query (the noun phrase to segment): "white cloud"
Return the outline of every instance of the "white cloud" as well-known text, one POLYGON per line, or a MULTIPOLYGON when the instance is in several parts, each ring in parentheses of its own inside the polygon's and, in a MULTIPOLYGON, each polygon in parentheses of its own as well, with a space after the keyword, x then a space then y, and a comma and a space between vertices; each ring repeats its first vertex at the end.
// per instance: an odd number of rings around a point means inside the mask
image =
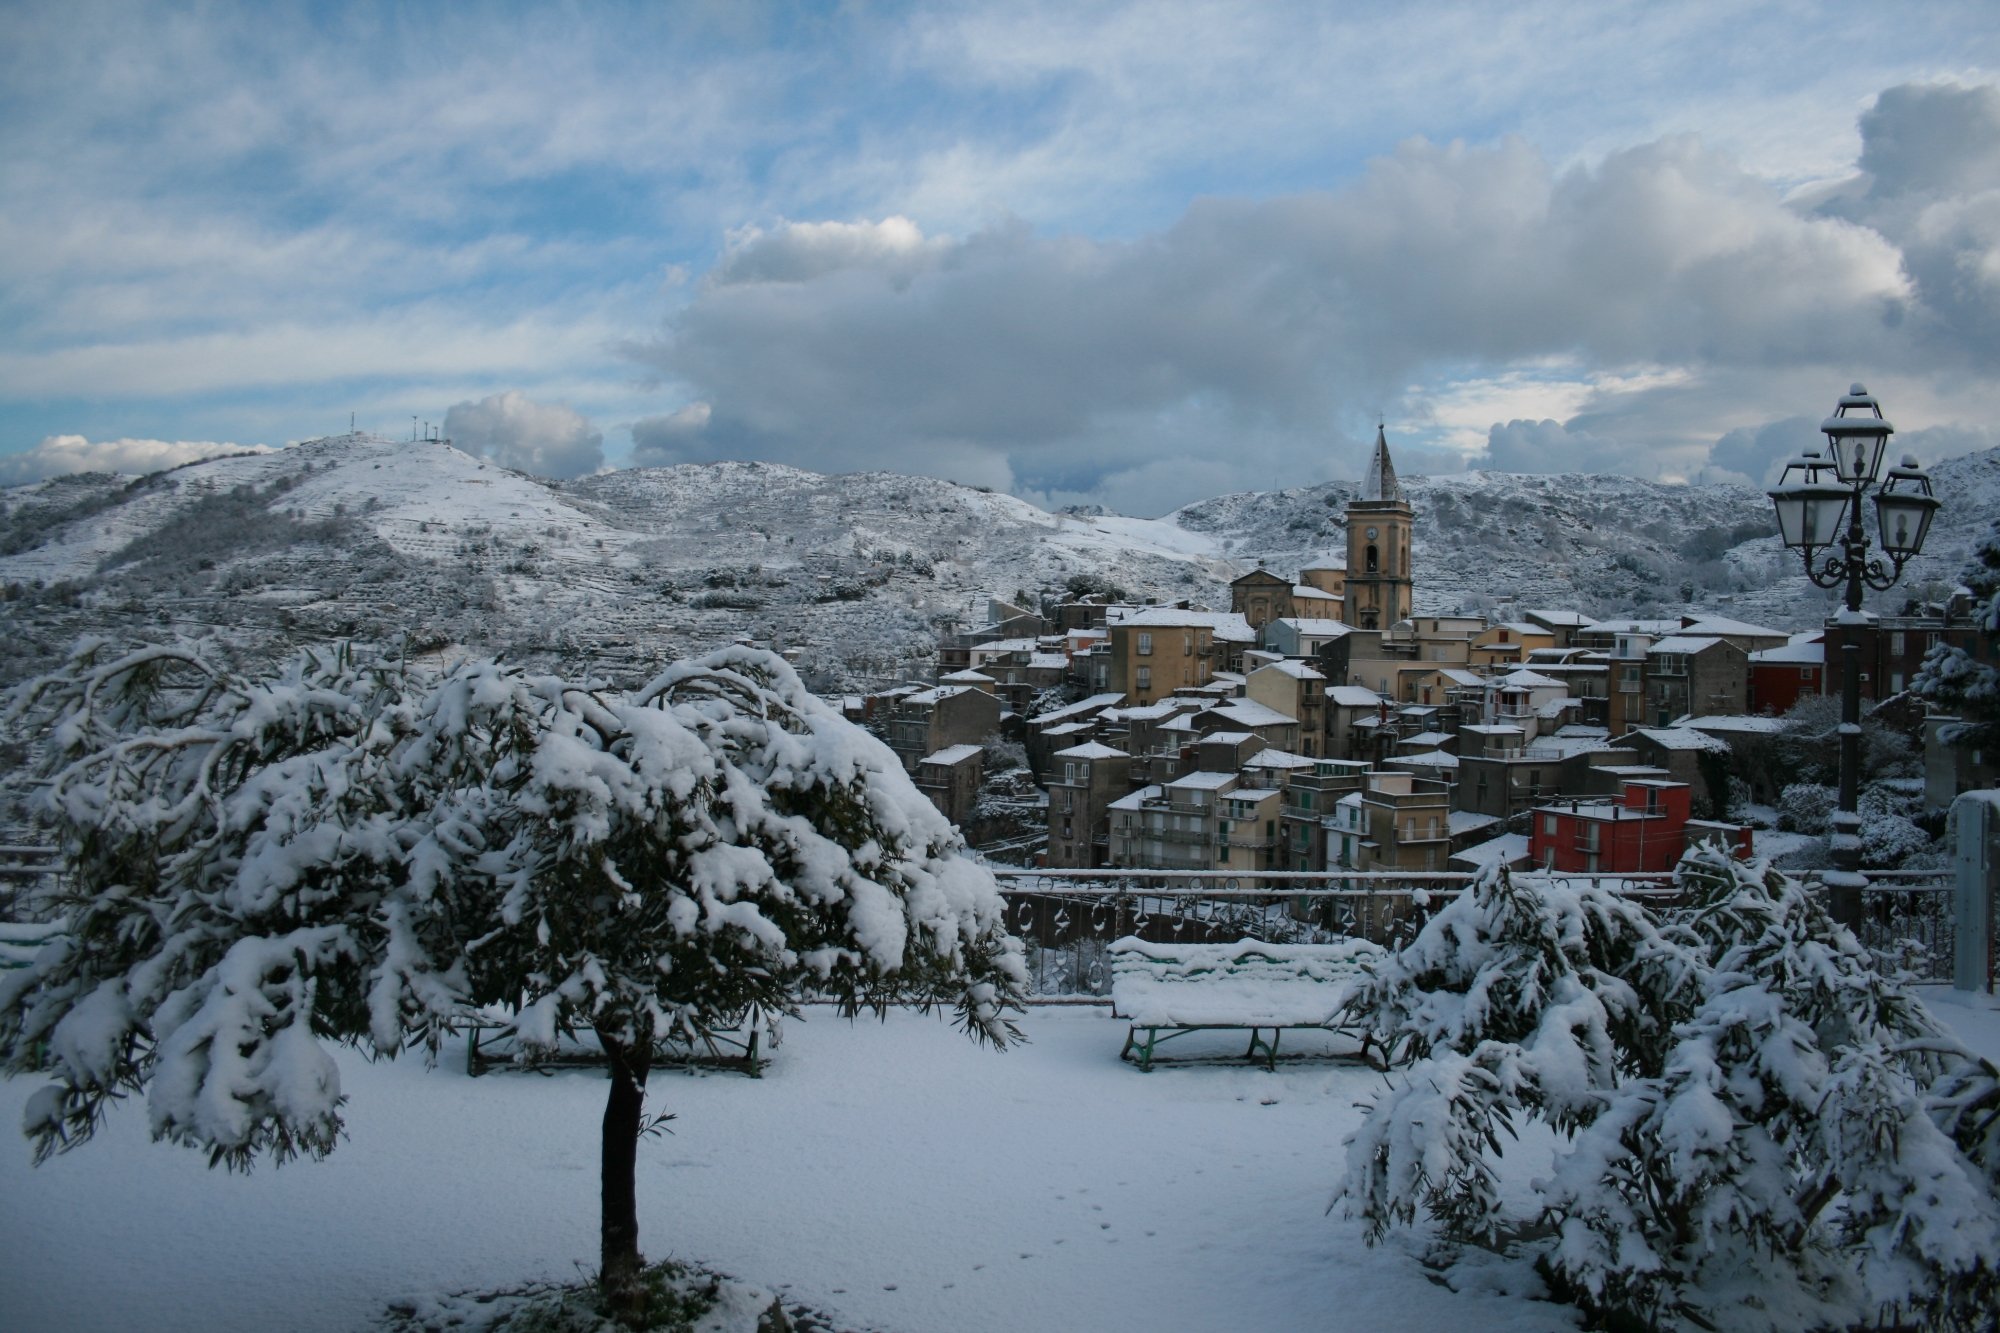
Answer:
POLYGON ((633 463, 637 466, 669 466, 702 459, 702 436, 710 421, 713 412, 706 402, 695 402, 666 415, 646 418, 633 423, 631 430, 633 441, 633 463))
POLYGON ((1739 427, 1723 434, 1709 451, 1704 477, 1709 480, 1728 480, 1759 487, 1775 484, 1785 465, 1811 447, 1824 446, 1824 437, 1819 434, 1820 417, 1796 416, 1754 427, 1739 427))
POLYGON ((588 419, 565 405, 536 403, 517 391, 509 391, 476 401, 456 404, 446 412, 444 434, 461 448, 515 470, 541 476, 566 479, 594 473, 603 467, 602 434, 588 419))
POLYGON ((1488 455, 1482 465, 1503 471, 1529 473, 1593 473, 1605 471, 1604 462, 1620 452, 1608 442, 1585 431, 1574 431, 1552 418, 1537 421, 1518 419, 1492 425, 1489 432, 1488 455))
POLYGON ((146 474, 221 455, 271 451, 269 446, 213 442, 172 441, 126 438, 93 442, 78 434, 47 436, 31 449, 0 457, 0 484, 15 484, 82 472, 107 472, 125 474, 146 474))
POLYGON ((1907 7, 1615 6, 1585 11, 1559 0, 1391 8, 1198 0, 970 7, 621 6, 492 17, 441 7, 384 19, 372 9, 131 8, 81 0, 0 9, 0 89, 22 115, 0 116, 0 197, 33 202, 0 215, 0 404, 21 440, 91 425, 66 402, 157 400, 162 433, 277 438, 379 402, 397 416, 510 388, 618 424, 674 403, 707 402, 711 416, 635 427, 665 458, 753 454, 827 466, 956 469, 1037 492, 1150 505, 1207 481, 1187 460, 1221 447, 1240 486, 1354 473, 1377 410, 1403 410, 1433 433, 1409 445, 1476 455, 1495 422, 1559 420, 1611 442, 1605 466, 1696 471, 1722 434, 1801 411, 1774 389, 1797 369, 1813 403, 1852 378, 1898 381, 1904 400, 1990 417, 2000 209, 1990 198, 1990 89, 1891 89, 1857 128, 1858 92, 1952 72, 1971 85, 2000 67, 2000 35, 1976 0, 1907 7), (675 335, 647 358, 668 387, 648 404, 593 389, 625 372, 613 350, 654 318, 667 280, 675 335), (1615 385, 1634 366, 1684 374, 1711 397, 1615 385), (1794 187, 1854 167, 1862 174, 1805 206, 1794 187), (1984 392, 1936 383, 1944 361, 1984 392))
POLYGON ((1239 489, 1356 474, 1373 412, 1403 402, 1409 383, 1441 385, 1411 409, 1433 432, 1416 442, 1496 465, 1690 477, 1729 428, 1790 415, 1851 378, 1854 364, 1918 379, 1929 373, 1935 324, 1888 237, 1846 218, 1796 212, 1771 186, 1689 136, 1628 148, 1594 167, 1557 171, 1519 139, 1484 147, 1408 141, 1341 190, 1260 200, 1199 200, 1171 229, 1124 243, 1040 234, 1009 220, 954 240, 926 236, 901 217, 874 224, 791 224, 744 236, 641 358, 709 413, 648 432, 676 457, 766 456, 796 463, 940 471, 939 457, 987 458, 1027 492, 1152 508, 1196 498, 1218 480, 1191 458, 1228 459, 1239 489), (1768 391, 1792 379, 1818 388, 1786 405, 1768 391))
POLYGON ((794 283, 808 282, 846 269, 868 268, 905 283, 952 250, 949 237, 928 237, 907 217, 893 216, 878 222, 803 222, 783 224, 770 231, 751 226, 731 235, 728 249, 708 278, 716 285, 763 282, 794 283))

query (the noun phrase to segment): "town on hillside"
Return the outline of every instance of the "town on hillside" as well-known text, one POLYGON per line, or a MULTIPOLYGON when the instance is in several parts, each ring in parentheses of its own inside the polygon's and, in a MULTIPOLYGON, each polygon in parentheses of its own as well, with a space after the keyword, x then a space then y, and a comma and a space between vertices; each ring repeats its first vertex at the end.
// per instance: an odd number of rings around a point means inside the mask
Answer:
POLYGON ((935 680, 847 698, 846 711, 888 742, 922 791, 990 857, 1063 869, 1120 868, 1219 872, 1467 872, 1498 864, 1606 874, 1668 871, 1692 842, 1711 841, 1750 855, 1753 831, 1730 820, 1743 800, 1775 804, 1786 779, 1772 745, 1800 701, 1837 694, 1842 635, 1859 644, 1864 701, 1924 745, 1923 805, 1941 809, 1958 793, 2000 780, 2000 764, 1936 740, 1940 724, 1904 693, 1932 646, 1947 642, 1982 658, 1992 651, 1967 617, 1949 607, 1795 634, 1721 617, 1598 620, 1565 608, 1503 606, 1490 615, 1417 615, 1412 509, 1400 488, 1385 433, 1379 428, 1365 480, 1346 512, 1346 548, 1287 576, 1260 567, 1231 583, 1229 609, 1129 604, 1095 593, 1037 608, 994 598, 983 626, 943 637, 935 680))

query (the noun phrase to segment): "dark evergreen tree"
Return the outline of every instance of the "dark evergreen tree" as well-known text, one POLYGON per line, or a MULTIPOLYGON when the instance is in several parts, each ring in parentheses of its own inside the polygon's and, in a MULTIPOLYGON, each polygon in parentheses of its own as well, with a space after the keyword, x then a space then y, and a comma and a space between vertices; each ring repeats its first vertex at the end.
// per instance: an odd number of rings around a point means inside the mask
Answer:
POLYGON ((1986 651, 1984 662, 1958 647, 1940 644, 1932 649, 1911 688, 1941 710, 1955 713, 1959 720, 1940 729, 1940 738, 1944 743, 1992 752, 2000 749, 2000 667, 1993 664, 2000 661, 2000 523, 1996 523, 1994 531, 1982 542, 1963 578, 1974 599, 1972 615, 1975 630, 1984 637, 1986 651))

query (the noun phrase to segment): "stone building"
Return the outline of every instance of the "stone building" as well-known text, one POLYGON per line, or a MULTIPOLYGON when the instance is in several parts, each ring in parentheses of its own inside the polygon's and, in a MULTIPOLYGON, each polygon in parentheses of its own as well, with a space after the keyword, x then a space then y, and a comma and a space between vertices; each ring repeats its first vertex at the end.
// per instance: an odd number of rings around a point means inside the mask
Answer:
POLYGON ((1060 751, 1052 756, 1048 785, 1048 840, 1047 863, 1051 868, 1097 868, 1108 864, 1108 818, 1110 805, 1130 790, 1131 759, 1124 751, 1092 741, 1060 751))

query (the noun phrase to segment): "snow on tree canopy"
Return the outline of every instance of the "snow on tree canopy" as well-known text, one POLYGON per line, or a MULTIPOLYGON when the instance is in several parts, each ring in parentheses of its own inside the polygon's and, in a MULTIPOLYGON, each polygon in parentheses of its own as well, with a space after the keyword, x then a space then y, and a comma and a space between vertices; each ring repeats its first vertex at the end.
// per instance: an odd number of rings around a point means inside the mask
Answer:
POLYGON ((47 797, 74 873, 66 934, 0 983, 0 1050, 10 1071, 47 1070, 57 1081, 32 1102, 25 1127, 43 1156, 89 1135, 109 1098, 146 1088, 154 1135, 206 1147, 215 1161, 243 1167, 260 1152, 325 1154, 339 1137, 341 1088, 324 1039, 356 1041, 379 1056, 437 1043, 473 1007, 518 1011, 519 1038, 531 1052, 577 1026, 629 1045, 728 1028, 753 1011, 793 1012, 802 986, 856 1009, 901 1001, 949 1006, 972 1035, 1005 1045, 1026 976, 993 882, 885 748, 810 694, 781 658, 738 647, 675 665, 632 694, 603 693, 487 661, 467 662, 428 686, 346 652, 306 652, 271 682, 241 681, 187 648, 153 647, 124 654, 87 642, 63 672, 22 687, 10 712, 15 723, 44 722, 54 743, 47 797))
POLYGON ((2000 1292, 2000 1070, 1961 1046, 1794 880, 1705 848, 1690 852, 1676 876, 1687 905, 1658 917, 1595 884, 1492 870, 1436 916, 1406 949, 1379 964, 1349 1011, 1393 1057, 1415 1063, 1375 1101, 1348 1143, 1347 1175, 1339 1196, 1364 1219, 1371 1242, 1424 1211, 1458 1241, 1511 1242, 1538 1220, 1554 1228, 1550 1241, 1525 1240, 1554 1287, 1593 1313, 1647 1327, 1840 1327, 1909 1317, 1933 1328, 1984 1328, 2000 1292), (1552 1175, 1535 1183, 1541 1218, 1508 1216, 1499 1192, 1497 1161, 1522 1120, 1543 1120, 1559 1137, 1552 1175))

